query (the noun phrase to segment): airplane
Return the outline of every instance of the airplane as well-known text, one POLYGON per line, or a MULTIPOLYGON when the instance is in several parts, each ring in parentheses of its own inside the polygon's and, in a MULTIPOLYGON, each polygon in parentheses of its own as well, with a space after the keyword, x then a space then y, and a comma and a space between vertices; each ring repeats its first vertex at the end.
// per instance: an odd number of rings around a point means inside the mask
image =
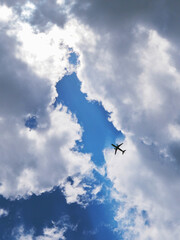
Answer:
POLYGON ((116 144, 118 145, 110 144, 114 147, 115 151, 115 155, 118 149, 119 150, 123 153, 121 154, 124 154, 126 150, 122 150, 120 147, 123 143, 119 144, 120 145, 116 144))

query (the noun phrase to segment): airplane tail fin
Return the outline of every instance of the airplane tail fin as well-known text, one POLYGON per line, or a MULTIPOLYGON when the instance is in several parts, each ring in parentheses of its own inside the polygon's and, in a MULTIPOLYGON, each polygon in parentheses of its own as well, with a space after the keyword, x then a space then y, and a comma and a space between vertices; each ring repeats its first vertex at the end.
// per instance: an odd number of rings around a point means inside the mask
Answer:
POLYGON ((123 149, 122 154, 124 154, 126 150, 124 150, 123 149))

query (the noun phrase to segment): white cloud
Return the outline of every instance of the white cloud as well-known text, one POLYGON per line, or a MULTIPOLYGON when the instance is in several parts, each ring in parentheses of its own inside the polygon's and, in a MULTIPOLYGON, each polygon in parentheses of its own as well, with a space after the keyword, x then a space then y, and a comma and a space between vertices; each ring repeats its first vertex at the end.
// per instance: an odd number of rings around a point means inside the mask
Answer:
POLYGON ((50 110, 49 115, 50 118, 47 126, 42 126, 40 125, 38 129, 30 131, 23 125, 23 122, 16 122, 16 126, 9 133, 9 125, 13 124, 13 120, 1 124, 1 131, 5 133, 0 142, 1 148, 1 155, 3 159, 0 170, 1 174, 0 181, 2 185, 0 187, 0 193, 6 197, 13 196, 11 197, 18 196, 28 195, 33 192, 38 194, 43 191, 50 190, 55 185, 57 185, 64 181, 66 177, 79 173, 83 175, 89 174, 93 167, 90 161, 90 155, 74 152, 71 150, 75 145, 75 140, 81 140, 82 131, 80 125, 78 125, 76 120, 69 112, 68 114, 66 108, 61 107, 54 110, 50 110))
POLYGON ((7 22, 12 16, 12 10, 6 6, 4 5, 3 4, 0 8, 0 22, 7 22))
MULTIPOLYGON (((64 106, 58 106, 55 110, 51 105, 55 100, 57 94, 55 90, 55 85, 58 81, 66 72, 71 71, 71 67, 68 62, 69 52, 67 45, 59 45, 63 37, 58 27, 52 27, 47 31, 39 33, 35 32, 30 24, 22 21, 18 14, 14 12, 13 17, 6 22, 0 38, 0 63, 1 67, 0 80, 0 128, 1 132, 0 145, 1 164, 0 165, 0 194, 6 197, 23 197, 34 193, 39 194, 43 191, 49 190, 56 185, 60 185, 69 176, 76 174, 85 175, 89 174, 94 166, 90 162, 90 155, 77 152, 72 150, 75 145, 77 140, 81 141, 82 133, 81 126, 77 123, 77 119, 64 106), (25 119, 29 116, 35 116, 37 117, 38 127, 30 132, 25 126, 25 119)), ((0 9, 4 7, 0 6, 0 9)))
POLYGON ((102 187, 102 185, 97 185, 99 186, 95 186, 97 187, 93 189, 92 194, 96 195, 95 196, 101 191, 102 187))
POLYGON ((18 29, 14 30, 8 31, 8 35, 12 36, 16 36, 17 41, 21 42, 21 45, 17 45, 16 50, 16 58, 26 62, 37 75, 44 78, 47 78, 55 84, 65 73, 65 67, 68 67, 68 60, 67 56, 69 50, 62 45, 61 32, 57 27, 52 27, 48 32, 35 33, 33 27, 28 23, 21 22, 17 22, 16 28, 18 29))
POLYGON ((36 8, 36 7, 33 3, 28 1, 24 6, 22 6, 21 18, 25 20, 27 20, 31 17, 32 17, 33 14, 36 8))
MULTIPOLYGON (((178 201, 180 193, 178 188, 180 180, 179 175, 179 160, 180 156, 179 145, 179 113, 180 89, 179 81, 180 75, 179 70, 175 63, 177 57, 174 52, 179 50, 175 40, 180 32, 167 31, 163 32, 154 10, 157 5, 153 0, 148 8, 139 1, 135 5, 128 2, 124 5, 121 1, 108 4, 101 1, 92 2, 86 1, 80 6, 81 1, 75 1, 71 11, 86 30, 86 35, 92 35, 83 42, 80 31, 78 40, 75 44, 75 48, 80 55, 81 64, 77 73, 82 83, 82 90, 87 93, 89 99, 95 99, 102 102, 103 106, 111 113, 110 119, 116 127, 124 132, 127 140, 126 153, 121 160, 119 155, 114 157, 114 152, 104 151, 107 164, 107 175, 112 181, 117 192, 118 199, 124 202, 124 209, 118 209, 117 218, 119 222, 123 219, 126 230, 126 239, 151 239, 155 240, 172 238, 179 239, 178 231, 180 223, 178 219, 180 211, 178 201), (142 215, 143 210, 147 211, 149 225, 145 225, 145 221, 142 215), (135 216, 130 216, 130 208, 136 208, 135 216), (126 223, 127 219, 132 224, 126 223), (131 221, 135 221, 134 226, 131 221)), ((163 13, 174 14, 173 8, 169 11, 166 4, 163 13)), ((166 21, 164 28, 171 26, 173 21, 166 21)))
MULTIPOLYGON (((121 160, 119 154, 115 159, 113 150, 110 154, 105 154, 105 158, 107 162, 107 175, 114 184, 115 190, 128 197, 122 199, 119 195, 118 199, 125 202, 124 210, 120 208, 117 214, 117 220, 120 224, 118 228, 127 230, 124 235, 125 239, 168 239, 173 237, 173 239, 179 239, 179 217, 180 210, 178 202, 180 192, 177 186, 180 184, 179 171, 179 153, 178 149, 179 123, 179 105, 175 103, 179 102, 179 71, 172 65, 171 56, 167 53, 171 47, 170 43, 166 40, 160 37, 156 31, 145 29, 144 33, 148 36, 145 40, 141 39, 133 46, 132 53, 126 56, 122 56, 119 58, 107 44, 99 43, 96 53, 88 53, 82 52, 86 64, 79 70, 79 76, 82 80, 84 85, 84 91, 86 91, 91 99, 101 100, 104 106, 111 113, 111 119, 116 127, 124 132, 127 136, 127 151, 121 160), (103 70, 104 63, 98 60, 98 56, 101 48, 105 48, 111 54, 111 58, 103 56, 105 61, 112 66, 109 72, 107 67, 103 70), (141 215, 142 210, 147 210, 149 219, 150 226, 145 225, 145 221, 141 215), (91 58, 96 62, 101 65, 101 69, 89 63, 91 58), (134 207, 137 209, 132 220, 129 211, 134 207), (133 63, 140 69, 137 72, 132 69, 129 73, 133 63), (133 137, 129 138, 127 133, 131 133, 133 137), (132 221, 136 221, 134 225, 132 221)), ((113 44, 110 40, 108 44, 113 44)), ((140 31, 139 38, 142 34, 140 31)))
POLYGON ((66 233, 66 228, 59 229, 56 227, 52 228, 45 228, 44 231, 43 236, 40 236, 35 239, 40 240, 49 240, 53 239, 54 240, 58 240, 60 239, 65 240, 66 238, 64 236, 65 231, 66 233))
POLYGON ((6 210, 1 208, 0 211, 0 217, 4 217, 8 215, 10 213, 6 210))
POLYGON ((81 177, 74 177, 73 179, 73 183, 68 182, 70 181, 64 183, 64 184, 60 185, 63 187, 63 191, 66 197, 67 204, 68 203, 72 203, 76 202, 80 203, 79 198, 79 196, 81 196, 85 194, 86 192, 84 188, 84 186, 81 182, 81 177))
POLYGON ((176 141, 180 140, 180 128, 179 124, 171 124, 173 123, 169 124, 168 129, 169 133, 168 133, 170 137, 174 140, 178 140, 176 141))
POLYGON ((120 207, 116 217, 117 222, 119 222, 119 228, 123 228, 126 230, 125 239, 130 239, 132 235, 134 240, 137 233, 137 239, 161 239, 168 239, 171 235, 174 238, 178 239, 179 217, 178 199, 180 195, 180 191, 178 189, 178 181, 179 183, 178 175, 172 175, 175 174, 170 164, 163 163, 159 161, 157 152, 155 153, 153 147, 149 150, 143 143, 135 145, 130 137, 127 138, 124 146, 127 150, 126 154, 122 156, 121 154, 115 155, 112 150, 105 150, 105 156, 107 163, 107 174, 108 176, 114 184, 114 189, 119 192, 112 195, 117 200, 121 201, 120 207), (142 155, 139 149, 146 148, 146 154, 142 155), (143 218, 142 210, 147 212, 147 217, 143 218), (133 207, 135 211, 132 215, 131 210, 133 207), (148 219, 148 224, 145 223, 148 219), (135 224, 133 226, 133 220, 135 224))
POLYGON ((47 227, 43 229, 43 235, 40 235, 35 237, 33 229, 32 229, 26 233, 23 226, 18 227, 20 228, 14 229, 14 236, 12 237, 16 237, 17 240, 34 240, 32 239, 39 240, 60 240, 58 239, 64 240, 66 239, 64 235, 64 234, 67 230, 69 228, 67 227, 72 228, 71 224, 69 227, 66 223, 63 227, 58 227, 54 225, 51 229, 49 226, 49 228, 47 227))

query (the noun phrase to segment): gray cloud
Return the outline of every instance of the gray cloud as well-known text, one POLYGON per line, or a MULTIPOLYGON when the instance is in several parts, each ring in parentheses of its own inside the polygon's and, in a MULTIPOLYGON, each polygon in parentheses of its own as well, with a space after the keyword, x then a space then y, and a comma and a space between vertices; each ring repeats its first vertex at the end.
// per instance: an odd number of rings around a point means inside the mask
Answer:
POLYGON ((44 31, 50 28, 53 24, 57 24, 59 27, 63 27, 66 22, 68 17, 66 11, 65 12, 65 7, 66 6, 57 4, 56 0, 37 1, 33 0, 28 2, 26 2, 19 0, 15 2, 16 1, 7 0, 9 1, 4 1, 2 0, 1 2, 9 7, 12 7, 15 12, 21 17, 25 19, 23 20, 29 21, 31 25, 36 27, 36 30, 44 31), (23 11, 24 9, 28 10, 32 13, 28 16, 22 16, 23 11), (26 5, 27 4, 32 4, 34 5, 34 9, 30 9, 30 6, 26 5))
MULTIPOLYGON (((135 148, 134 152, 128 156, 128 152, 122 161, 117 160, 117 165, 112 155, 106 155, 108 176, 112 181, 119 192, 127 196, 127 213, 131 207, 137 206, 139 216, 144 207, 147 208, 151 223, 149 227, 145 228, 144 223, 140 225, 141 217, 137 217, 137 221, 131 233, 140 234, 138 239, 168 239, 173 236, 174 240, 178 238, 180 208, 178 202, 180 192, 177 187, 180 183, 179 172, 179 153, 178 146, 180 137, 179 120, 179 109, 180 94, 178 58, 179 46, 178 40, 179 36, 178 21, 179 2, 174 0, 173 5, 166 1, 152 1, 147 4, 143 1, 132 2, 128 1, 74 1, 71 10, 72 15, 81 23, 89 27, 86 31, 93 32, 86 41, 79 41, 76 45, 82 60, 82 64, 78 71, 78 75, 82 83, 82 91, 86 92, 89 98, 101 101, 107 111, 112 112, 111 119, 115 126, 127 135, 127 143, 133 141, 129 146, 129 152, 135 148)), ((124 213, 119 212, 119 221, 121 222, 120 216, 124 213)))
POLYGON ((0 114, 20 115, 25 115, 29 113, 34 114, 45 114, 46 108, 51 98, 51 88, 50 84, 47 79, 40 78, 33 73, 26 63, 23 62, 15 57, 15 49, 16 45, 20 44, 15 39, 11 38, 4 33, 0 37, 0 56, 1 54, 0 63, 1 67, 0 78, 0 99, 1 105, 0 114))
POLYGON ((30 23, 33 25, 34 25, 40 30, 46 29, 48 27, 48 23, 52 24, 56 24, 60 27, 63 27, 67 20, 67 14, 63 10, 63 6, 58 5, 55 0, 50 0, 46 1, 37 1, 39 2, 34 1, 36 8, 32 15, 30 19, 30 23))
POLYGON ((113 29, 117 30, 124 27, 124 29, 132 28, 137 24, 143 24, 158 30, 159 33, 164 35, 164 37, 172 37, 172 39, 177 39, 177 36, 179 36, 179 29, 176 23, 179 22, 180 17, 178 13, 180 8, 179 2, 177 1, 170 2, 166 0, 161 0, 157 1, 153 0, 148 2, 144 2, 143 0, 137 0, 136 2, 128 1, 123 0, 110 2, 101 0, 94 1, 84 0, 77 0, 73 2, 71 10, 72 13, 83 22, 91 26, 98 31, 104 30, 108 31, 113 29))

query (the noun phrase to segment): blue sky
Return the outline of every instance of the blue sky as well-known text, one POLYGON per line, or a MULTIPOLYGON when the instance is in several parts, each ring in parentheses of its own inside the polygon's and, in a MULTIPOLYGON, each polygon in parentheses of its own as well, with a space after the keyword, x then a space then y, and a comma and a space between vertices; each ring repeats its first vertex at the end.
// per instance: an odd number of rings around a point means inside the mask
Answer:
POLYGON ((92 160, 97 166, 101 166, 104 164, 103 149, 107 147, 111 147, 111 143, 115 143, 115 142, 118 137, 121 141, 124 138, 121 132, 116 130, 111 122, 108 121, 109 113, 105 111, 101 104, 95 101, 87 101, 86 98, 87 96, 80 91, 80 83, 75 73, 65 76, 62 80, 58 82, 56 86, 58 94, 55 105, 61 103, 66 106, 67 106, 70 111, 75 114, 77 118, 79 123, 83 128, 84 131, 81 143, 78 143, 79 147, 82 145, 83 148, 80 150, 86 153, 93 153, 92 160))
POLYGON ((140 0, 134 1, 123 0, 105 1, 76 0, 72 1, 56 0, 25 1, 1 0, 0 5, 0 165, 0 239, 36 240, 103 239, 142 240, 166 240, 173 239, 180 240, 179 233, 180 225, 179 214, 180 183, 179 170, 180 154, 179 150, 180 138, 180 100, 179 35, 180 1, 153 0, 147 3, 140 0), (111 144, 123 142, 122 148, 127 150, 123 156, 120 151, 115 155, 111 144))
POLYGON ((53 227, 52 220, 60 228, 64 225, 68 225, 68 229, 65 235, 67 238, 80 239, 98 239, 102 237, 106 233, 104 237, 107 239, 110 237, 114 239, 118 239, 118 234, 112 232, 115 225, 112 219, 113 217, 113 207, 108 204, 110 203, 98 204, 96 201, 91 203, 86 209, 83 208, 77 204, 67 204, 63 194, 59 188, 55 188, 51 193, 45 193, 40 196, 31 196, 28 200, 24 200, 8 201, 1 197, 1 207, 8 209, 10 215, 1 219, 1 235, 2 239, 18 239, 18 233, 16 233, 19 226, 24 225, 24 233, 29 233, 34 228, 34 236, 43 235, 43 227, 53 227))

